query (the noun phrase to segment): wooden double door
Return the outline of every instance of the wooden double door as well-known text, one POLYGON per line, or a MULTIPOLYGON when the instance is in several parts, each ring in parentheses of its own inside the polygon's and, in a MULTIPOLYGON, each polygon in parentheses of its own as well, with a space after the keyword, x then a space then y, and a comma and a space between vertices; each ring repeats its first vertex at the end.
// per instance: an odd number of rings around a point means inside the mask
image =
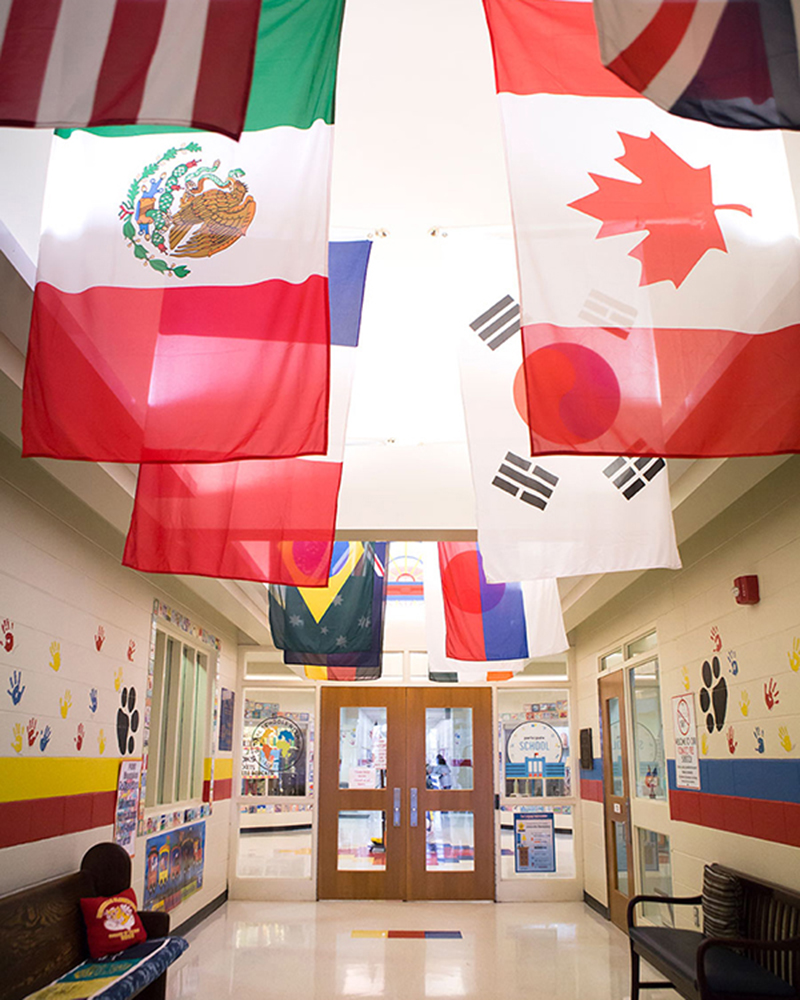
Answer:
POLYGON ((494 836, 490 689, 474 688, 387 688, 330 686, 322 689, 318 767, 319 785, 318 897, 324 899, 494 899, 494 836))

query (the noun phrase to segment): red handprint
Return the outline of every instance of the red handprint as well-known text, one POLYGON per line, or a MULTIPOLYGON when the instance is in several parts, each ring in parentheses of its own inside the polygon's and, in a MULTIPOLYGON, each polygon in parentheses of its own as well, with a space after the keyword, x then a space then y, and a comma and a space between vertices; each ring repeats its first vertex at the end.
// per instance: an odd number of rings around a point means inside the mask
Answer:
POLYGON ((729 753, 734 754, 738 745, 737 741, 735 739, 735 735, 734 731, 733 726, 729 726, 727 733, 727 738, 729 753))
POLYGON ((136 649, 136 645, 135 641, 131 639, 128 644, 127 657, 129 661, 133 662, 134 656, 136 649))
POLYGON ((105 640, 105 633, 103 625, 99 625, 96 633, 94 637, 96 647, 97 651, 101 651, 103 644, 105 640))
POLYGON ((33 746, 39 733, 37 726, 37 719, 31 718, 28 723, 27 728, 27 737, 29 746, 33 746))
POLYGON ((779 690, 773 677, 769 679, 769 685, 764 684, 764 692, 765 702, 768 709, 771 711, 775 704, 779 703, 779 690))
POLYGON ((2 628, 3 638, 2 643, 6 652, 10 652, 13 650, 14 642, 14 636, 13 631, 14 627, 14 623, 7 618, 2 621, 2 628))
POLYGON ((713 647, 713 652, 720 652, 722 645, 722 639, 718 629, 715 625, 711 630, 710 637, 713 647))
POLYGON ((85 733, 85 729, 83 723, 79 723, 77 730, 77 734, 74 739, 76 746, 77 750, 81 750, 84 739, 85 733))

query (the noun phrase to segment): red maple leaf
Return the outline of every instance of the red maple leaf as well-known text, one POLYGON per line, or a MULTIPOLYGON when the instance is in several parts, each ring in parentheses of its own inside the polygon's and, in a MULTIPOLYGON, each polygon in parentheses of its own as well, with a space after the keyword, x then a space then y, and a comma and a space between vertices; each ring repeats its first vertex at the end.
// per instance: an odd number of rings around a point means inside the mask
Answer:
POLYGON ((710 166, 692 168, 654 133, 645 138, 618 133, 626 152, 615 160, 639 178, 640 182, 619 180, 589 173, 598 190, 573 202, 569 206, 603 222, 596 238, 647 230, 647 236, 628 254, 642 263, 640 286, 667 279, 678 288, 708 249, 728 250, 715 215, 717 210, 734 209, 752 216, 751 208, 736 204, 714 205, 710 166))

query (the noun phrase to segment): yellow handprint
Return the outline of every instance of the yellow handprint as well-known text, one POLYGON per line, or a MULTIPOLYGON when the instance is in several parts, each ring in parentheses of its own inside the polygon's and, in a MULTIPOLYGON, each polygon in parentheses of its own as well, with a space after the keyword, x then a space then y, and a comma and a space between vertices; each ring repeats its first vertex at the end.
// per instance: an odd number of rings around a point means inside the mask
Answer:
POLYGON ((98 741, 99 753, 103 754, 105 750, 106 744, 105 734, 103 729, 100 729, 98 736, 98 741))
POLYGON ((62 718, 66 719, 70 708, 72 705, 72 700, 71 691, 67 688, 63 699, 60 699, 60 707, 62 718))
POLYGON ((748 693, 745 689, 740 696, 740 707, 742 715, 746 717, 749 714, 750 700, 748 693))
POLYGON ((778 733, 781 745, 787 753, 792 751, 793 745, 788 730, 787 726, 780 726, 778 733))
POLYGON ((800 671, 800 638, 794 637, 793 650, 787 653, 789 660, 791 669, 795 672, 800 671))
POLYGON ((23 728, 21 724, 17 723, 14 726, 13 732, 14 738, 11 744, 16 753, 20 753, 23 745, 23 728))
POLYGON ((681 677, 684 689, 684 690, 688 692, 690 688, 690 679, 688 670, 686 666, 681 667, 681 677))
POLYGON ((114 675, 114 682, 115 690, 119 692, 123 677, 123 669, 119 668, 114 675))
POLYGON ((60 641, 53 641, 50 646, 51 660, 49 666, 55 671, 59 671, 61 664, 60 641))
POLYGON ((707 755, 709 750, 708 736, 706 732, 703 732, 701 738, 701 750, 703 755, 707 755))

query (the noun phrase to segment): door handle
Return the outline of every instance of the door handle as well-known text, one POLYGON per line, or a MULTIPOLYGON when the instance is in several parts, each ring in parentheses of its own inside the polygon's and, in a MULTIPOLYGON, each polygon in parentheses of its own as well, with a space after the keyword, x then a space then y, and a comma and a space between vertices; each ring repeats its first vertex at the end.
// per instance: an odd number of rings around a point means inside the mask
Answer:
POLYGON ((416 787, 412 787, 410 790, 410 827, 417 827, 418 823, 418 791, 416 787))
POLYGON ((398 828, 401 824, 401 790, 399 787, 395 787, 393 791, 393 825, 398 828))

